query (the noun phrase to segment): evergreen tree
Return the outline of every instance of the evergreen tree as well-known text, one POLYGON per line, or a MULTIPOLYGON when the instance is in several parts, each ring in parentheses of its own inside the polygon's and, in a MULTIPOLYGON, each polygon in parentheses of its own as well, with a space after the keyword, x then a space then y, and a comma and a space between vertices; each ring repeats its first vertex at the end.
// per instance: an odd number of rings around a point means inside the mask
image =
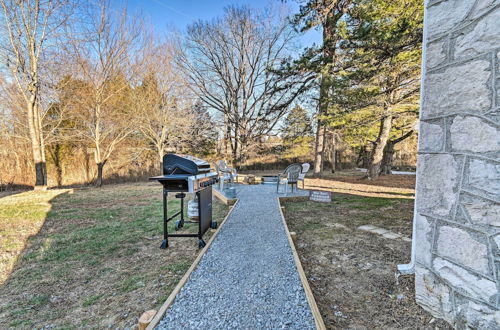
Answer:
MULTIPOLYGON (((343 67, 337 76, 337 81, 342 81, 341 98, 337 98, 335 103, 340 104, 349 112, 361 112, 362 123, 353 123, 357 125, 366 126, 368 130, 373 131, 373 123, 379 123, 375 138, 370 141, 373 145, 370 157, 368 172, 368 178, 377 178, 382 171, 383 154, 389 141, 397 143, 400 139, 392 139, 396 134, 403 136, 411 130, 419 109, 419 93, 423 13, 423 4, 417 0, 386 1, 382 0, 359 0, 354 3, 342 32, 343 38, 339 45, 339 53, 343 60, 343 67), (401 135, 401 125, 404 121, 404 131, 401 135), (394 129, 396 121, 398 129, 394 129)), ((351 114, 351 120, 356 116, 351 114)))
POLYGON ((290 112, 286 118, 285 122, 281 129, 281 134, 285 151, 285 157, 296 160, 301 157, 306 157, 310 155, 312 150, 312 144, 314 140, 312 128, 311 120, 305 109, 299 105, 296 105, 290 112))

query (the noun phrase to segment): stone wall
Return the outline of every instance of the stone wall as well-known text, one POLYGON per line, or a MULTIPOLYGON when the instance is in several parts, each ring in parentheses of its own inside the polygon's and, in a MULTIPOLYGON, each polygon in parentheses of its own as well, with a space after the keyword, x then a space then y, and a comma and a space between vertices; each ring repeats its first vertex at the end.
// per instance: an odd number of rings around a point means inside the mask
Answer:
POLYGON ((482 329, 500 329, 500 321, 500 127, 500 0, 427 0, 426 5, 425 31, 426 53, 424 68, 417 176, 415 251, 416 293, 417 302, 436 317, 443 318, 458 328, 472 327, 482 329))

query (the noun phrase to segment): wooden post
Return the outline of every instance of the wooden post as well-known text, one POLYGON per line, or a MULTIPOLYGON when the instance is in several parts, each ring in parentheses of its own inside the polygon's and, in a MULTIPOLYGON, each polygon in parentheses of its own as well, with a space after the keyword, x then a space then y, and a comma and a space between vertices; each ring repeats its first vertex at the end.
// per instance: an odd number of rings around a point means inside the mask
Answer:
POLYGON ((145 330, 152 320, 156 314, 158 312, 155 310, 149 310, 145 312, 144 312, 139 319, 138 324, 138 326, 139 330, 145 330))

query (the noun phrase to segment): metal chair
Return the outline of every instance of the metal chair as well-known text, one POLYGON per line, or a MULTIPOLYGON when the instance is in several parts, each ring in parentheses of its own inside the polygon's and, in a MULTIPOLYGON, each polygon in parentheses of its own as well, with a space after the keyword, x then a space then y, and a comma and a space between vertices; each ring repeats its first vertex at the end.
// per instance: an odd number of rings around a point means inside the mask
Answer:
POLYGON ((299 176, 302 170, 302 166, 299 164, 290 164, 284 171, 278 175, 277 188, 277 193, 279 193, 279 188, 280 184, 284 184, 285 186, 285 196, 287 193, 287 188, 289 184, 292 186, 292 192, 293 194, 293 190, 294 184, 297 189, 297 185, 299 177, 299 176))
POLYGON ((219 183, 219 187, 220 191, 223 191, 224 185, 224 181, 229 181, 230 185, 232 186, 235 181, 235 177, 237 181, 237 179, 238 175, 236 169, 228 167, 226 162, 223 160, 221 160, 216 163, 216 168, 219 173, 220 179, 219 183))
POLYGON ((303 188, 301 189, 304 189, 304 183, 305 177, 310 168, 310 164, 308 163, 304 163, 301 165, 302 169, 300 175, 299 173, 298 181, 302 181, 302 184, 303 188))

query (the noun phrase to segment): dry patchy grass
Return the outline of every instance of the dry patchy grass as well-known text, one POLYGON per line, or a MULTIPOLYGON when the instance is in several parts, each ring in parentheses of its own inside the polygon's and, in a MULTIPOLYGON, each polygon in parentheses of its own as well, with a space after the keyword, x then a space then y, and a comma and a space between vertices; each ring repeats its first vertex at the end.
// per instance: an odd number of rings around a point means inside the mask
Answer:
MULTIPOLYGON (((25 192, 0 198, 0 272, 3 284, 0 288, 0 328, 41 328, 49 325, 59 328, 103 328, 111 325, 122 328, 134 326, 143 311, 157 307, 163 303, 198 254, 196 239, 172 239, 168 250, 160 250, 162 230, 161 186, 156 183, 138 183, 106 186, 100 189, 91 188, 74 190, 51 190, 44 192, 25 192)), ((214 205, 214 219, 221 221, 229 209, 216 201, 214 205)), ((178 204, 177 200, 169 200, 170 211, 178 204)))
POLYGON ((359 183, 359 175, 348 175, 321 179, 310 179, 306 181, 308 189, 321 189, 334 191, 332 202, 327 204, 309 202, 283 202, 285 216, 290 230, 297 232, 297 248, 308 279, 328 329, 421 329, 450 328, 445 321, 430 321, 434 319, 415 303, 414 286, 414 278, 410 276, 400 277, 397 284, 395 274, 397 264, 410 262, 411 243, 400 240, 387 239, 381 236, 356 229, 362 225, 371 224, 411 237, 413 206, 413 190, 407 181, 412 179, 399 176, 382 176, 380 181, 359 183), (391 179, 402 179, 401 184, 387 182, 391 179))

